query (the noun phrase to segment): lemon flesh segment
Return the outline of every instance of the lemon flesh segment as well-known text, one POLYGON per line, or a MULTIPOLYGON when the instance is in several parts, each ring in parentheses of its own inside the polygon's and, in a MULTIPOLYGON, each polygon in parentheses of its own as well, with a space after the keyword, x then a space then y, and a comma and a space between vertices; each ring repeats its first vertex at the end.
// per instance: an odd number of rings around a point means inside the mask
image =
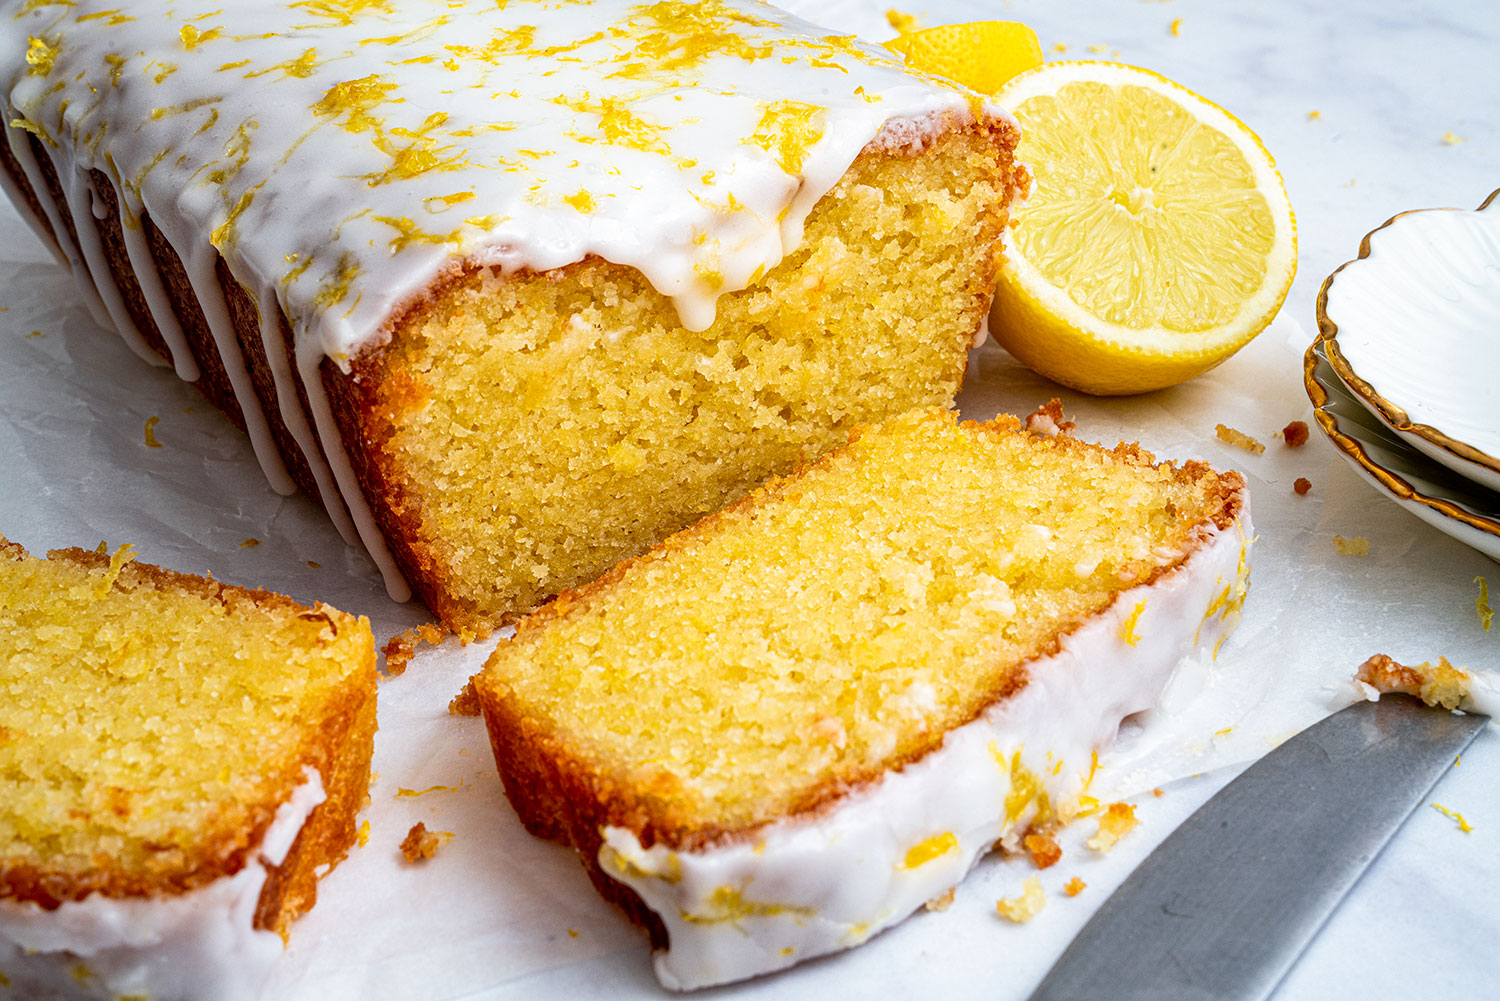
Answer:
POLYGON ((1295 270, 1295 222, 1274 162, 1251 131, 1217 106, 1149 71, 1105 63, 1054 63, 1019 78, 998 97, 1018 117, 1024 134, 1017 157, 1031 165, 1035 180, 1030 203, 1017 212, 991 322, 991 334, 1018 359, 1055 381, 1095 394, 1120 394, 1159 389, 1192 378, 1228 358, 1269 323, 1283 300, 1295 270))
POLYGON ((982 94, 993 94, 1011 78, 1042 63, 1043 57, 1037 36, 1029 26, 1018 22, 983 21, 938 26, 911 32, 885 43, 887 47, 903 55, 911 67, 946 78, 982 94))

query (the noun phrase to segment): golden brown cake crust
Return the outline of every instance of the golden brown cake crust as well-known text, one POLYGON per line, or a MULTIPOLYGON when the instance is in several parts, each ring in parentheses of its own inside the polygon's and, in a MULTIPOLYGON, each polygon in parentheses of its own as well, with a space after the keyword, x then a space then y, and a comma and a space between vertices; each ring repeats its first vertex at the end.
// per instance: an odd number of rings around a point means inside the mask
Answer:
MULTIPOLYGON (((280 807, 304 781, 304 768, 318 769, 327 798, 313 810, 281 865, 270 867, 256 910, 255 926, 285 935, 291 921, 314 904, 318 871, 341 861, 356 838, 355 817, 366 802, 376 720, 374 641, 367 622, 320 603, 311 608, 274 592, 239 587, 134 561, 120 566, 117 587, 183 591, 231 607, 248 604, 279 616, 323 619, 334 636, 353 636, 360 660, 303 728, 305 737, 288 759, 277 763, 274 790, 256 809, 254 824, 200 846, 184 870, 154 877, 112 866, 107 856, 99 856, 87 878, 0 858, 0 898, 34 902, 48 909, 96 893, 109 897, 136 897, 185 892, 238 872, 252 859, 280 807)), ((71 548, 48 552, 48 558, 91 570, 108 569, 109 555, 71 548)), ((0 558, 18 562, 29 558, 25 548, 0 536, 0 558)))

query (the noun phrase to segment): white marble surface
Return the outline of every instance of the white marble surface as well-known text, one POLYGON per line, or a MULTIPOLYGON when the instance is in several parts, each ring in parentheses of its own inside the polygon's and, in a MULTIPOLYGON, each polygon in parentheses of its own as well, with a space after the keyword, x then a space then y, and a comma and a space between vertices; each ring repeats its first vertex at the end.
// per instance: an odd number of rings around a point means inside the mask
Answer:
MULTIPOLYGON (((1230 4, 1221 0, 1021 0, 989 4, 953 1, 911 8, 930 24, 992 16, 1028 21, 1051 58, 1114 58, 1155 69, 1224 105, 1257 131, 1277 158, 1299 219, 1300 269, 1280 319, 1245 352, 1186 387, 1129 400, 1085 400, 1023 371, 992 345, 977 352, 961 404, 969 417, 1029 407, 1057 392, 1090 438, 1138 437, 1161 454, 1241 467, 1251 479, 1261 537, 1245 624, 1221 655, 1207 728, 1235 730, 1203 751, 1204 766, 1251 757, 1324 711, 1316 693, 1376 650, 1419 661, 1442 654, 1474 666, 1495 666, 1500 633, 1479 630, 1474 577, 1500 578, 1495 565, 1377 497, 1318 438, 1294 453, 1272 438, 1289 419, 1311 419, 1300 381, 1300 352, 1313 331, 1313 305, 1323 276, 1355 254, 1361 236, 1399 210, 1434 205, 1475 206, 1500 183, 1500 113, 1494 105, 1500 9, 1487 1, 1430 5, 1391 2, 1230 4), (1269 442, 1265 456, 1249 456, 1212 439, 1219 420, 1269 442), (1368 558, 1338 556, 1332 534, 1368 538, 1368 558), (1290 494, 1294 476, 1313 480, 1308 498, 1290 494)), ((318 908, 302 921, 268 998, 660 997, 640 935, 594 895, 569 853, 525 836, 501 795, 479 722, 448 717, 446 703, 484 651, 445 648, 423 653, 403 677, 383 685, 371 841, 323 884, 318 908), (397 864, 395 845, 417 819, 456 835, 435 860, 418 869, 397 864), (413 799, 396 791, 457 785, 413 799)), ((90 322, 69 281, 5 207, 0 213, 0 531, 31 548, 132 540, 150 561, 324 600, 371 616, 380 639, 422 618, 419 608, 391 605, 367 559, 347 549, 310 502, 271 493, 239 434, 168 372, 147 367, 90 322), (155 414, 163 450, 144 448, 141 425, 155 414)), ((1424 804, 1372 867, 1274 996, 1289 999, 1494 996, 1499 979, 1500 875, 1500 739, 1487 732, 1428 798, 1464 812, 1472 834, 1424 804)), ((1135 797, 1144 825, 1108 857, 1092 857, 1070 832, 1064 861, 1042 875, 1051 901, 1039 919, 1017 928, 993 917, 994 899, 1016 894, 1029 863, 990 860, 969 877, 949 912, 920 915, 862 948, 771 978, 701 996, 807 998, 873 995, 1023 999, 1078 926, 1158 840, 1234 774, 1232 766, 1166 785, 1162 797, 1135 797), (1075 874, 1090 884, 1079 898, 1061 898, 1057 888, 1075 874)), ((886 37, 876 3, 801 3, 833 24, 886 37)))

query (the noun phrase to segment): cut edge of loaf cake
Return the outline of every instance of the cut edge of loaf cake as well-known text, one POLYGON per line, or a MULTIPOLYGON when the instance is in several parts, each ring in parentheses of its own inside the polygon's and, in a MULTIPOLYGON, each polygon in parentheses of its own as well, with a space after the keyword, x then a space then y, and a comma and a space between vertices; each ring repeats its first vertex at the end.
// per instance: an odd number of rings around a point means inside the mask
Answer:
MULTIPOLYGON (((856 944, 952 888, 979 858, 1004 839, 1012 847, 1034 825, 1043 828, 1075 816, 1098 758, 1124 717, 1152 706, 1176 667, 1195 652, 1216 647, 1237 621, 1248 576, 1249 500, 1241 475, 1218 473, 1217 506, 1171 563, 1115 592, 1108 607, 1060 632, 1048 649, 1023 665, 972 720, 950 729, 928 748, 858 780, 829 783, 793 814, 737 829, 687 829, 663 820, 651 790, 623 789, 577 757, 562 738, 530 716, 491 667, 507 645, 504 641, 474 680, 507 796, 530 833, 575 846, 596 889, 646 929, 656 953, 656 972, 667 987, 686 989, 743 978, 856 944), (959 770, 975 778, 997 773, 1007 788, 998 794, 1006 809, 957 836, 951 824, 916 835, 934 822, 928 810, 890 804, 890 789, 917 789, 917 774, 942 787, 959 744, 968 748, 959 770), (1039 716, 1050 724, 1074 709, 1088 717, 1086 737, 1071 742, 1068 772, 1036 745, 1049 739, 1045 729, 1014 740, 1036 714, 1028 703, 1041 699, 1049 708, 1039 716), (908 839, 907 844, 863 844, 863 863, 833 845, 854 830, 884 827, 908 839), (849 916, 840 881, 890 887, 880 907, 849 916), (1053 689, 1058 676, 1083 679, 1068 691, 1094 693, 1103 704, 1061 707, 1053 689), (1087 672, 1101 656, 1125 663, 1150 660, 1136 676, 1123 669, 1106 672, 1102 686, 1087 672), (1150 632, 1171 638, 1165 650, 1138 641, 1150 632), (819 914, 825 905, 844 909, 844 920, 825 921, 819 914), (1077 656, 1080 648, 1095 650, 1094 661, 1077 656), (900 821, 885 824, 893 808, 900 821)), ((589 584, 567 592, 517 624, 518 636, 564 619, 641 566, 669 558, 738 513, 766 504, 796 485, 796 475, 775 481, 589 584)), ((1052 440, 1055 448, 1109 453, 1129 464, 1154 465, 1154 456, 1134 444, 1107 450, 1063 437, 1052 440)), ((999 434, 1023 434, 1023 423, 1003 415, 990 425, 963 424, 999 434)), ((1203 463, 1186 463, 1178 471, 1188 477, 1211 471, 1203 463)), ((930 792, 904 793, 928 803, 930 792)), ((949 801, 950 813, 967 807, 949 801)))
MULTIPOLYGON (((313 718, 301 721, 302 738, 288 760, 276 763, 272 792, 253 808, 255 820, 247 830, 226 833, 198 845, 196 855, 158 880, 111 865, 107 855, 97 857, 87 875, 0 857, 0 900, 12 905, 33 904, 48 913, 95 899, 148 901, 161 900, 207 888, 259 864, 267 836, 284 809, 308 785, 310 772, 322 793, 277 864, 265 866, 267 876, 253 908, 253 928, 274 932, 285 941, 292 922, 315 904, 318 878, 344 859, 356 839, 355 815, 366 805, 376 720, 376 665, 373 636, 367 618, 352 616, 320 602, 311 608, 275 592, 240 587, 115 556, 73 548, 49 551, 47 560, 76 566, 112 588, 186 592, 230 609, 242 602, 273 614, 324 620, 327 643, 346 645, 350 668, 313 718)), ((16 565, 34 560, 21 545, 0 537, 0 560, 16 565)))
MULTIPOLYGON (((107 293, 120 333, 144 359, 164 358, 249 437, 273 485, 282 493, 298 488, 321 503, 346 541, 363 545, 385 577, 391 595, 401 601, 412 590, 455 631, 477 637, 510 623, 564 586, 587 578, 589 573, 561 579, 513 607, 483 610, 449 593, 442 580, 452 566, 438 566, 398 488, 393 471, 370 454, 369 444, 380 441, 389 408, 372 394, 383 349, 454 287, 488 267, 483 253, 452 262, 421 291, 393 311, 375 346, 362 352, 347 375, 336 361, 325 357, 315 368, 318 400, 311 397, 305 371, 300 379, 291 326, 274 298, 258 297, 215 251, 212 255, 210 303, 200 302, 188 264, 146 213, 128 221, 112 179, 95 169, 81 182, 98 200, 104 215, 91 214, 93 254, 84 249, 66 190, 47 145, 34 133, 7 125, 8 142, 0 142, 0 161, 21 212, 38 236, 61 247, 102 320, 99 289, 107 293), (229 328, 215 331, 214 316, 229 328)), ((1029 188, 1029 173, 1012 159, 1019 132, 1010 117, 987 113, 975 102, 978 119, 965 124, 952 112, 888 121, 859 157, 917 158, 950 133, 980 133, 994 138, 999 185, 1006 191, 985 228, 987 266, 974 268, 968 282, 973 305, 954 320, 953 342, 969 345, 983 330, 1009 212, 1029 188)), ((587 260, 543 273, 549 280, 565 281, 576 270, 595 266, 587 260)), ((657 539, 714 505, 707 506, 654 533, 657 539)), ((966 357, 955 348, 960 379, 966 357)))
MULTIPOLYGON (((500 596, 499 606, 482 607, 471 594, 510 574, 523 580, 526 562, 607 534, 585 517, 580 527, 536 539, 536 552, 499 553, 483 570, 460 573, 461 562, 479 560, 483 532, 513 538, 531 525, 501 518, 496 526, 478 525, 461 539, 430 527, 443 519, 423 481, 440 473, 441 456, 413 456, 402 415, 428 406, 433 391, 429 376, 443 366, 442 343, 402 356, 427 325, 441 337, 445 313, 458 323, 475 323, 458 303, 467 290, 576 282, 612 298, 622 286, 642 285, 633 306, 675 315, 670 304, 633 269, 592 257, 548 272, 517 271, 503 275, 481 255, 452 263, 433 283, 393 313, 379 340, 353 360, 349 376, 325 358, 321 373, 344 439, 364 443, 349 456, 383 535, 412 588, 451 630, 484 636, 494 627, 509 625, 569 587, 577 585, 736 499, 768 476, 786 473, 842 442, 855 424, 873 422, 918 405, 950 405, 964 379, 968 351, 981 338, 1003 253, 1003 234, 1013 208, 1029 189, 1029 172, 1013 159, 1020 132, 1009 117, 981 117, 967 121, 948 113, 888 123, 808 217, 808 230, 815 228, 819 214, 884 163, 913 163, 924 157, 955 156, 952 147, 974 139, 987 150, 994 173, 988 178, 975 174, 952 181, 955 187, 993 186, 998 196, 986 201, 970 233, 955 221, 951 245, 931 248, 964 256, 950 272, 951 289, 928 284, 904 309, 869 309, 907 338, 919 323, 935 327, 936 336, 904 352, 908 371, 919 361, 929 369, 923 386, 902 387, 900 397, 882 398, 899 380, 894 376, 875 381, 860 394, 851 380, 829 379, 811 392, 828 395, 828 383, 849 384, 844 416, 833 419, 800 447, 792 442, 798 428, 775 429, 774 403, 809 409, 812 399, 787 400, 779 384, 761 385, 741 407, 766 404, 769 423, 757 427, 758 445, 778 429, 789 442, 776 444, 785 455, 743 470, 726 485, 716 479, 647 531, 616 540, 621 529, 612 524, 598 554, 570 572, 560 572, 500 596)), ((795 296, 774 284, 790 282, 801 293, 807 271, 785 271, 792 260, 821 249, 804 243, 750 288, 726 293, 719 301, 720 317, 758 296, 784 305, 795 296)), ((614 427, 600 427, 590 439, 619 438, 624 473, 607 487, 618 494, 642 468, 648 472, 659 458, 614 427)), ((735 327, 717 335, 718 321, 702 337, 742 350, 756 338, 787 337, 787 330, 756 331, 742 343, 735 327)), ((613 329, 606 311, 599 330, 564 330, 558 341, 577 335, 627 340, 641 331, 613 329)), ((805 335, 832 345, 831 318, 812 315, 805 335)), ((699 419, 699 408, 672 390, 673 402, 688 425, 699 419)), ((507 450, 497 442, 495 466, 507 464, 507 450)), ((647 495, 666 495, 678 484, 664 483, 647 495)), ((837 231, 839 241, 853 243, 861 233, 837 231)), ((888 263, 894 272, 907 268, 909 256, 888 263)), ((891 243, 912 237, 912 233, 886 233, 891 243)), ((821 277, 809 300, 825 298, 821 277)), ((544 511, 558 504, 538 501, 530 509, 544 511)), ((756 364, 741 352, 734 365, 756 364)), ((875 323, 866 315, 858 324, 868 330, 875 323)))

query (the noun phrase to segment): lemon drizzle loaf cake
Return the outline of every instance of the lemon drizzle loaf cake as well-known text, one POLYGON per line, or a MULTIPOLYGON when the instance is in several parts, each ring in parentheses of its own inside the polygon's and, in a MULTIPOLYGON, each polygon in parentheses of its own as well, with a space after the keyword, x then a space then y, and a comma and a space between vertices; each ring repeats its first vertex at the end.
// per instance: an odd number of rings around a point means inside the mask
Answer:
POLYGON ((0 149, 12 196, 71 265, 98 312, 146 356, 165 358, 247 430, 272 483, 317 495, 348 538, 362 538, 398 598, 411 586, 453 629, 483 629, 597 574, 747 490, 842 441, 854 422, 952 399, 985 314, 1010 204, 1026 180, 1010 159, 1018 134, 1008 115, 951 86, 907 75, 897 59, 754 2, 419 3, 412 0, 102 3, 10 3, 0 57, 10 139, 0 149))
POLYGON ((340 861, 355 838, 354 817, 366 799, 375 721, 375 648, 368 623, 326 606, 307 607, 278 595, 238 588, 133 562, 126 547, 111 556, 77 550, 54 551, 45 562, 0 537, 0 998, 150 998, 154 1001, 256 998, 294 919, 314 904, 318 876, 340 861))
POLYGON ((1215 646, 1236 621, 1247 581, 1248 499, 1238 473, 1218 474, 1201 464, 1158 465, 1133 445, 1112 450, 1030 434, 1012 419, 958 426, 945 411, 920 411, 889 420, 791 478, 780 480, 521 621, 513 640, 502 641, 475 682, 506 792, 529 831, 575 845, 598 889, 649 930, 662 983, 686 989, 746 977, 859 943, 951 889, 991 846, 1074 815, 1097 758, 1125 716, 1153 706, 1174 668, 1194 651, 1215 646))

